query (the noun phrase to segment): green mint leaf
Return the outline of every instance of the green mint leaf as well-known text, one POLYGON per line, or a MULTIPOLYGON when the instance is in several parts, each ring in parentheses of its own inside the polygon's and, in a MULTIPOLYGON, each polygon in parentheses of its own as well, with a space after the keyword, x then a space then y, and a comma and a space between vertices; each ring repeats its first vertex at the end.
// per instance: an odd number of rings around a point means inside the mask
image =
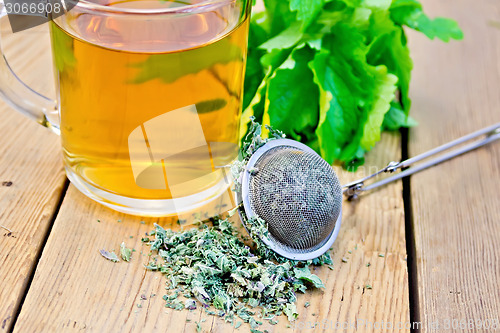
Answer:
MULTIPOLYGON (((329 49, 324 49, 315 55, 314 60, 309 64, 314 74, 314 80, 320 88, 319 123, 316 132, 321 154, 326 161, 330 163, 341 158, 346 145, 350 142, 360 126, 360 119, 358 107, 363 103, 360 97, 364 94, 361 82, 364 68, 364 38, 357 30, 344 25, 338 25, 332 34, 325 37, 323 41, 324 47, 330 45, 329 49)), ((350 160, 353 154, 349 154, 345 160, 350 160)))
POLYGON ((365 151, 369 150, 380 137, 381 127, 385 113, 389 110, 396 88, 397 78, 393 75, 387 73, 387 69, 383 66, 373 66, 368 64, 366 56, 369 49, 366 44, 366 37, 362 35, 358 29, 346 25, 338 24, 332 30, 332 34, 325 36, 322 43, 324 49, 316 55, 310 65, 315 75, 314 79, 320 88, 320 117, 319 124, 316 130, 321 153, 328 162, 339 160, 348 163, 362 158, 365 151))
POLYGON ((296 14, 290 11, 288 1, 280 0, 263 0, 265 8, 265 14, 261 24, 269 33, 270 37, 272 37, 278 34, 289 27, 291 23, 296 20, 296 14))
POLYGON ((414 119, 405 114, 398 102, 392 102, 389 111, 386 113, 383 124, 383 129, 393 131, 400 129, 399 128, 403 127, 407 128, 416 126, 418 124, 414 119))
POLYGON ((318 14, 321 10, 324 4, 324 0, 290 0, 290 11, 297 11, 297 19, 303 22, 302 30, 305 30, 315 19, 318 14))
POLYGON ((390 7, 392 2, 392 0, 363 0, 362 2, 362 6, 371 9, 383 11, 387 11, 390 7))
POLYGON ((407 26, 423 33, 430 39, 438 38, 447 43, 450 39, 463 40, 463 33, 457 22, 451 19, 439 17, 434 19, 429 18, 423 11, 422 5, 417 0, 395 0, 392 4, 390 10, 391 17, 393 21, 400 25, 407 25, 407 26))
POLYGON ((404 35, 403 29, 392 21, 387 12, 377 12, 372 15, 369 38, 371 39, 367 56, 368 63, 375 66, 381 65, 385 65, 390 73, 395 75, 399 78, 397 84, 400 94, 400 101, 404 108, 405 113, 408 114, 410 109, 411 103, 409 96, 409 88, 413 63, 404 35))
POLYGON ((415 22, 408 22, 408 24, 412 24, 411 27, 415 29, 424 33, 428 38, 433 39, 436 37, 440 39, 445 42, 447 42, 451 39, 459 40, 463 39, 464 35, 458 24, 455 20, 447 18, 439 17, 432 19, 423 14, 418 17, 415 22))
POLYGON ((363 136, 360 142, 361 147, 368 152, 380 139, 381 129, 385 114, 389 111, 391 102, 395 96, 397 77, 391 74, 388 74, 385 66, 378 66, 373 73, 373 77, 375 80, 375 91, 371 109, 368 114, 368 116, 363 128, 363 136))
POLYGON ((305 46, 299 49, 295 49, 288 59, 275 71, 273 75, 268 81, 267 88, 266 99, 274 101, 274 103, 266 103, 265 116, 269 118, 272 124, 294 139, 300 140, 300 133, 304 131, 308 133, 315 128, 318 122, 318 109, 319 91, 317 86, 313 81, 313 73, 307 64, 314 58, 314 52, 309 46, 305 46), (293 117, 294 114, 300 114, 300 116, 293 117), (304 99, 304 95, 309 97, 304 99))
POLYGON ((290 48, 288 49, 274 49, 262 56, 260 62, 264 67, 268 68, 268 76, 274 73, 274 72, 290 55, 294 48, 290 48))
POLYGON ((295 21, 286 29, 264 43, 259 46, 260 49, 263 49, 269 52, 275 49, 287 49, 292 47, 296 45, 301 39, 303 35, 301 31, 301 22, 295 21))

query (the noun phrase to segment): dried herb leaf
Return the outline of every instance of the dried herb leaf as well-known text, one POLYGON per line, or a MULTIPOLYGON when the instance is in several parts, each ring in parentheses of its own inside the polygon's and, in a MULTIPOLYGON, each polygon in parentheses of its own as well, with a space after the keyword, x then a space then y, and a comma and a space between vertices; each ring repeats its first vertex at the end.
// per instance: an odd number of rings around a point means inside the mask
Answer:
POLYGON ((311 283, 317 288, 323 288, 325 287, 320 278, 317 276, 311 273, 309 267, 304 267, 302 268, 294 268, 295 277, 299 279, 307 281, 311 283))
POLYGON ((206 321, 205 319, 201 319, 199 322, 195 322, 197 326, 196 330, 197 330, 198 333, 202 331, 201 323, 202 323, 206 321))
POLYGON ((287 304, 284 310, 284 312, 287 316, 289 321, 291 322, 297 319, 298 315, 298 313, 295 304, 289 303, 291 304, 287 304))
POLYGON ((120 261, 118 257, 113 251, 111 252, 109 252, 103 249, 101 249, 100 251, 99 249, 100 254, 105 258, 109 260, 114 262, 118 262, 120 261))
POLYGON ((121 256, 123 260, 129 262, 131 258, 132 252, 132 250, 126 247, 125 243, 123 241, 120 246, 120 250, 121 256))
POLYGON ((189 310, 195 310, 196 308, 196 302, 193 300, 189 299, 185 301, 185 303, 184 307, 189 310))
MULTIPOLYGON (((284 312, 291 321, 298 317, 295 305, 296 298, 295 291, 306 291, 305 281, 316 287, 323 287, 321 280, 308 269, 310 262, 291 261, 265 249, 261 244, 258 249, 253 250, 242 242, 232 224, 227 220, 214 219, 212 228, 205 225, 199 228, 176 232, 156 225, 155 239, 150 241, 153 252, 157 253, 163 262, 149 263, 147 269, 158 269, 167 276, 167 287, 172 290, 182 287, 188 295, 192 295, 206 308, 212 306, 220 312, 216 312, 206 309, 207 313, 221 315, 230 322, 235 315, 255 328, 262 323, 254 319, 255 312, 249 308, 263 307, 273 316, 267 316, 266 321, 284 312)), ((193 308, 193 300, 183 302, 177 299, 179 292, 175 292, 165 298, 166 306, 174 309, 193 308)), ((332 261, 326 255, 323 261, 317 261, 316 265, 332 261)))

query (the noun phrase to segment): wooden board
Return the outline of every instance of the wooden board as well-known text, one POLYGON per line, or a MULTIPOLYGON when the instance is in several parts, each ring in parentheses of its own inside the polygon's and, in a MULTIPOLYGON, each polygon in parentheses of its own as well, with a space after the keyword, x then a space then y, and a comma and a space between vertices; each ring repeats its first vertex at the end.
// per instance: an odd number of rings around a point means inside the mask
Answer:
MULTIPOLYGON (((139 332, 143 331, 194 332, 201 317, 207 320, 201 324, 204 332, 231 332, 234 328, 222 320, 202 313, 199 309, 192 312, 166 309, 163 300, 165 279, 160 273, 144 271, 143 265, 147 260, 148 247, 142 246, 140 239, 146 232, 152 230, 155 219, 142 219, 117 213, 95 203, 70 186, 43 253, 31 287, 15 327, 15 332, 23 332, 35 327, 41 331, 77 331, 83 329, 90 332, 139 332), (136 250, 130 263, 112 263, 101 257, 97 250, 104 248, 117 251, 122 241, 136 250), (141 295, 145 296, 146 300, 141 300, 141 295)), ((408 289, 403 206, 400 182, 379 190, 376 195, 367 196, 355 205, 345 204, 343 225, 338 239, 334 246, 334 271, 322 266, 315 271, 325 282, 325 290, 299 295, 298 307, 300 314, 297 326, 316 322, 329 325, 355 325, 358 320, 364 321, 367 328, 362 331, 377 331, 365 322, 404 322, 409 321, 408 300, 408 289), (307 300, 312 304, 306 309, 303 305, 307 300), (371 285, 373 289, 367 289, 365 285, 371 285)), ((388 160, 400 159, 400 136, 387 134, 368 159, 367 170, 384 166, 388 160)), ((264 323, 262 328, 274 332, 282 332, 286 330, 287 321, 283 316, 275 327, 264 323)), ((158 221, 161 225, 178 227, 172 220, 165 219, 158 221)), ((341 174, 343 182, 361 175, 362 169, 358 175, 341 174)), ((243 326, 237 331, 246 332, 248 327, 243 326)))
MULTIPOLYGON (((0 228, 0 332, 7 332, 12 325, 28 285, 46 236, 50 228, 53 215, 58 206, 59 201, 65 182, 65 177, 60 156, 59 138, 48 130, 19 114, 0 100, 0 211, 0 225, 8 229, 0 228)), ((2 43, 7 51, 8 58, 13 60, 13 66, 21 76, 31 83, 38 82, 37 88, 41 88, 45 83, 40 78, 45 74, 45 67, 35 71, 38 61, 49 60, 47 50, 48 38, 39 38, 39 33, 22 34, 13 38, 2 36, 2 43), (21 57, 9 57, 17 47, 23 49, 21 57)))
MULTIPOLYGON (((412 177, 411 188, 417 260, 419 304, 418 308, 424 331, 443 331, 448 321, 477 321, 484 324, 486 320, 500 320, 500 306, 499 280, 500 276, 500 141, 487 147, 468 154, 412 177), (439 329, 433 329, 434 323, 439 323, 439 329)), ((431 16, 449 16, 458 20, 465 33, 464 41, 445 44, 430 41, 415 33, 410 34, 410 46, 415 63, 412 85, 413 108, 412 113, 420 125, 410 132, 410 155, 414 155, 486 126, 500 121, 500 3, 496 0, 487 0, 479 2, 463 0, 445 1, 424 0, 424 7, 431 16)), ((476 324, 460 331, 485 331, 476 324)))

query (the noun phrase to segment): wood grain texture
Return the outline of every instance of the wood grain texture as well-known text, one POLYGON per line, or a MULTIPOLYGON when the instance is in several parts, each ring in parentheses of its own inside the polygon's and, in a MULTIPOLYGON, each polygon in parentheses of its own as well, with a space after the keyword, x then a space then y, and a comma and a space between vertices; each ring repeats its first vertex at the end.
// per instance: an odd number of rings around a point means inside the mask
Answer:
MULTIPOLYGON (((70 186, 43 253, 32 284, 15 327, 15 332, 45 331, 132 332, 194 332, 201 317, 207 320, 201 324, 203 332, 248 332, 248 325, 236 330, 221 319, 209 316, 200 310, 180 312, 164 308, 165 277, 156 272, 145 272, 143 265, 147 260, 148 247, 142 245, 140 239, 144 233, 153 229, 152 223, 156 221, 165 226, 179 227, 170 219, 144 219, 117 213, 95 203, 70 186), (130 263, 112 263, 101 257, 97 250, 104 248, 117 251, 122 241, 136 250, 130 263), (146 300, 141 300, 141 295, 146 296, 146 300)), ((314 272, 325 281, 326 289, 299 296, 298 307, 300 314, 297 326, 317 322, 321 325, 354 325, 358 319, 360 328, 348 327, 347 331, 377 331, 368 322, 405 322, 409 320, 407 272, 403 206, 400 183, 396 183, 365 197, 355 205, 345 203, 343 225, 338 239, 334 246, 334 271, 322 266, 314 272), (310 307, 304 308, 305 301, 312 303, 310 307)), ((382 143, 369 155, 366 172, 385 165, 388 160, 400 158, 400 136, 385 134, 382 143)), ((274 332, 293 331, 285 326, 289 323, 283 316, 275 327, 265 323, 262 328, 274 332)), ((342 182, 361 176, 362 170, 356 175, 341 172, 342 182)), ((328 326, 324 331, 332 331, 328 326)))
MULTIPOLYGON (((411 182, 417 260, 419 307, 424 332, 443 331, 445 320, 475 320, 500 319, 500 223, 500 142, 489 146, 450 161, 412 177, 411 182), (441 326, 434 330, 431 324, 438 322, 441 326)), ((457 19, 465 34, 464 41, 447 44, 429 41, 425 37, 412 33, 409 39, 415 66, 412 88, 413 106, 412 113, 420 125, 410 131, 410 156, 414 155, 486 126, 500 121, 500 2, 493 0, 478 1, 456 0, 437 1, 425 0, 424 7, 431 16, 448 16, 457 19)), ((485 331, 480 327, 474 325, 464 331, 485 331)))
MULTIPOLYGON (((42 243, 48 231, 66 179, 64 173, 60 156, 59 138, 48 130, 19 114, 0 100, 0 190, 0 225, 10 229, 12 233, 0 227, 0 332, 6 332, 10 328, 26 289, 29 278, 37 263, 36 260, 41 250, 42 243)), ((40 89, 44 84, 40 77, 44 75, 45 68, 35 71, 37 63, 49 60, 47 38, 40 39, 37 33, 20 33, 19 37, 2 39, 2 44, 7 50, 22 49, 18 57, 10 57, 11 52, 7 52, 8 58, 13 60, 13 66, 21 76, 31 83, 37 82, 40 89)))

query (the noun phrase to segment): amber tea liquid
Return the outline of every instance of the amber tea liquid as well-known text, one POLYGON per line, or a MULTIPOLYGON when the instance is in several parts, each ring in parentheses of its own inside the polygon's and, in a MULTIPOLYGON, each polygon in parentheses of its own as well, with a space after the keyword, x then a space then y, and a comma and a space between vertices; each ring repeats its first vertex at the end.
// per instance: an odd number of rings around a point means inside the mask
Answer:
MULTIPOLYGON (((136 200, 167 200, 199 195, 210 195, 210 189, 224 181, 223 169, 217 167, 229 163, 236 158, 248 29, 248 20, 244 10, 235 6, 225 6, 200 14, 179 16, 172 19, 154 22, 96 16, 89 14, 75 16, 62 28, 57 21, 51 23, 51 34, 59 95, 63 152, 68 175, 73 182, 84 186, 101 200, 115 201, 124 206, 136 200)), ((186 4, 173 1, 122 1, 114 6, 133 8, 160 8, 186 4)))

